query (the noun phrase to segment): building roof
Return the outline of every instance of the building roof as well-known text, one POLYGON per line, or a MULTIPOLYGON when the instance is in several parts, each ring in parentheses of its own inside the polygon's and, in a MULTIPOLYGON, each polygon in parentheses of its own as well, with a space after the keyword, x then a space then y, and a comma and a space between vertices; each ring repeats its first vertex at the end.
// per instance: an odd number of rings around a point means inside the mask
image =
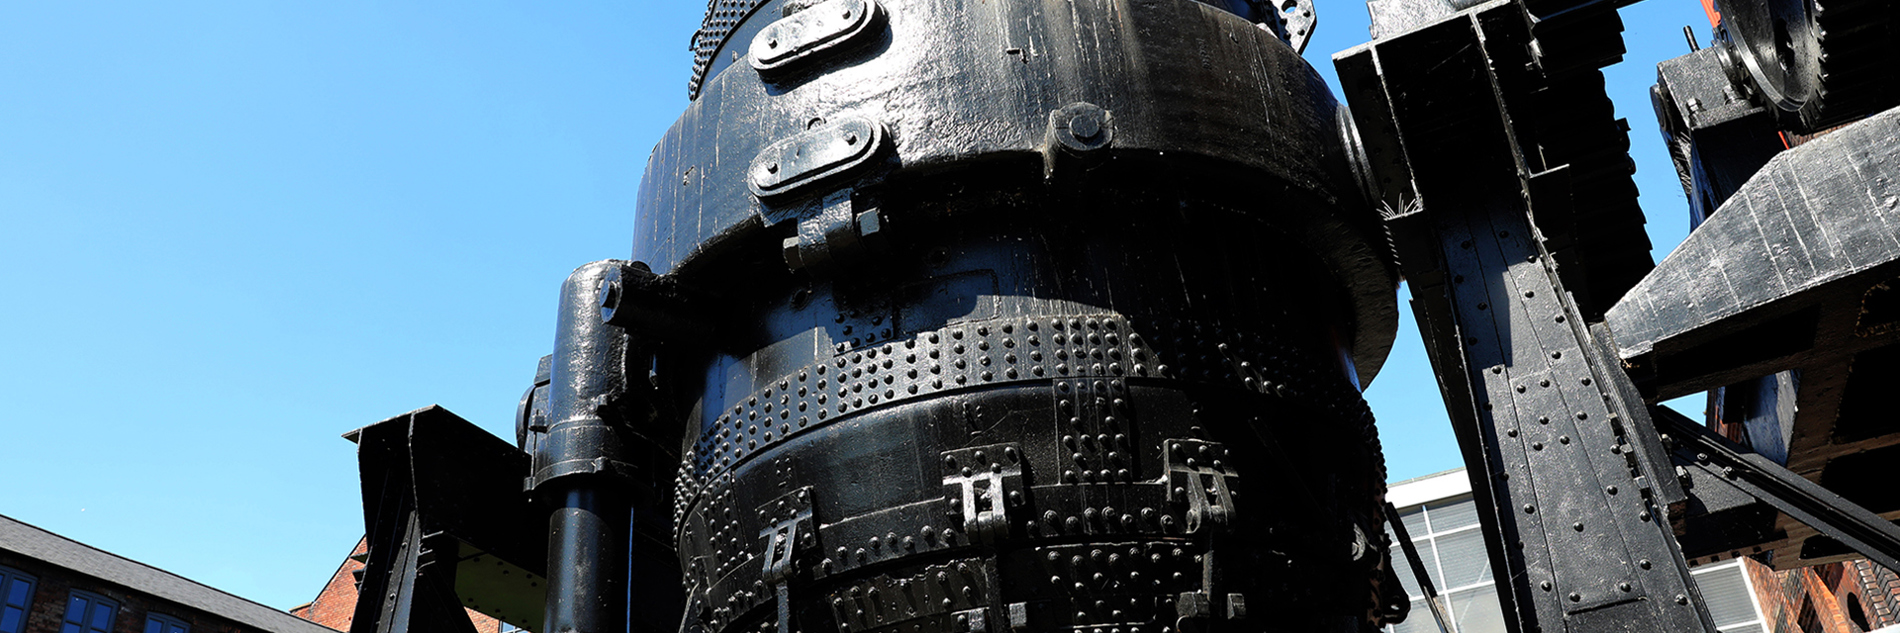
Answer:
POLYGON ((137 592, 163 599, 227 619, 245 626, 273 633, 337 633, 333 630, 272 608, 196 582, 166 571, 109 553, 0 514, 0 549, 106 581, 137 592))
POLYGON ((1396 508, 1404 508, 1461 495, 1471 492, 1471 484, 1463 466, 1454 469, 1388 484, 1386 499, 1396 508))

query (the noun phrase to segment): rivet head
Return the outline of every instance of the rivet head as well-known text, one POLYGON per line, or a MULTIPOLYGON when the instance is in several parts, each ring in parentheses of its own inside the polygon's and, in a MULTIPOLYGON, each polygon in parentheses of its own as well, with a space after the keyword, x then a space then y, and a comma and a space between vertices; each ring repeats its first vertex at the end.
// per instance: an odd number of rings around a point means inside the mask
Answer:
POLYGON ((1100 134, 1100 123, 1094 115, 1087 113, 1082 113, 1072 117, 1069 122, 1069 129, 1077 138, 1086 139, 1091 139, 1100 134))

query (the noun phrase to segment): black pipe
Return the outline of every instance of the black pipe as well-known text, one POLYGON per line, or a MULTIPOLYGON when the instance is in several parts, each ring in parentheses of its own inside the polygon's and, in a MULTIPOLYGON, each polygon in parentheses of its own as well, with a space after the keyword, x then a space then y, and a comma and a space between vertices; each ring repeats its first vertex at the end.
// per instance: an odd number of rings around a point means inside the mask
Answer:
POLYGON ((549 521, 549 569, 544 629, 548 633, 618 633, 626 630, 628 542, 629 511, 623 496, 608 488, 585 486, 568 487, 549 521))
POLYGON ((626 630, 627 599, 626 588, 630 519, 627 450, 620 433, 635 393, 629 389, 627 362, 633 344, 627 331, 604 323, 600 313, 602 294, 612 294, 613 278, 627 263, 612 260, 590 263, 574 271, 563 285, 549 388, 549 431, 535 453, 534 494, 555 506, 549 520, 548 583, 543 633, 620 633, 626 630))

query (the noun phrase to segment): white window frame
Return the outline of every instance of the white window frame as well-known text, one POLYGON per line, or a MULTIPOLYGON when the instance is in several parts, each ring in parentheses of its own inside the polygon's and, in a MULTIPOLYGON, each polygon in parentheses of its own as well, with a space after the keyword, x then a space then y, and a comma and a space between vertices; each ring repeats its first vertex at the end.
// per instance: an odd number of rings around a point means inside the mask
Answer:
POLYGON ((1767 623, 1753 579, 1742 558, 1734 558, 1725 562, 1702 566, 1690 571, 1692 578, 1738 567, 1755 619, 1737 623, 1717 629, 1722 633, 1739 629, 1752 625, 1757 626, 1757 630, 1772 631, 1767 623))
MULTIPOLYGON (((1413 510, 1421 511, 1424 522, 1424 534, 1409 534, 1415 546, 1428 543, 1434 553, 1433 559, 1425 563, 1436 591, 1442 597, 1455 592, 1462 592, 1496 585, 1496 570, 1491 570, 1492 579, 1451 587, 1437 585, 1446 577, 1443 567, 1443 558, 1438 551, 1438 538, 1482 530, 1482 524, 1478 523, 1441 531, 1432 523, 1430 505, 1446 506, 1463 502, 1476 503, 1468 489, 1438 498, 1420 499, 1405 507, 1397 508, 1401 516, 1413 510)), ((1402 550, 1396 548, 1392 553, 1394 565, 1410 565, 1402 550)), ((1415 611, 1410 617, 1431 617, 1428 611, 1421 613, 1415 611)), ((1423 595, 1412 595, 1408 592, 1408 599, 1415 601, 1424 600, 1423 595)), ((1388 633, 1395 630, 1391 624, 1382 629, 1388 633)), ((1485 565, 1489 568, 1490 562, 1487 548, 1485 565)), ((1389 517, 1391 521, 1403 521, 1399 516, 1389 517)), ((1462 472, 1456 472, 1458 479, 1462 480, 1462 472)))

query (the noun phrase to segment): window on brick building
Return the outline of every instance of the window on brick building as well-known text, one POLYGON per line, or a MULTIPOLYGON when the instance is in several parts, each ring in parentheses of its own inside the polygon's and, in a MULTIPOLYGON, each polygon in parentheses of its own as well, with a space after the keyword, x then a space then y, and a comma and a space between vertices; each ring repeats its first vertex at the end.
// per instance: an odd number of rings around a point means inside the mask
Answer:
POLYGON ((1841 581, 1844 576, 1845 563, 1832 563, 1814 567, 1818 577, 1827 587, 1831 591, 1839 592, 1841 581))
POLYGON ((179 618, 158 613, 148 613, 144 633, 189 633, 190 627, 188 623, 179 618))
POLYGON ((111 633, 113 622, 118 606, 116 602, 102 596, 84 591, 75 590, 70 593, 67 610, 60 633, 111 633))
POLYGON ((1846 595, 1847 616, 1854 627, 1851 633, 1863 633, 1873 628, 1858 595, 1850 593, 1846 595))
POLYGON ((1768 621, 1763 617, 1759 601, 1753 590, 1753 584, 1747 573, 1742 559, 1737 558, 1725 562, 1696 569, 1691 574, 1719 631, 1723 633, 1762 633, 1767 630, 1768 621))
POLYGON ((1818 613, 1813 605, 1811 595, 1804 595, 1797 620, 1798 627, 1804 633, 1825 633, 1819 622, 1818 613))
POLYGON ((32 576, 7 567, 0 567, 0 633, 21 633, 24 629, 25 616, 31 602, 36 579, 32 576))

